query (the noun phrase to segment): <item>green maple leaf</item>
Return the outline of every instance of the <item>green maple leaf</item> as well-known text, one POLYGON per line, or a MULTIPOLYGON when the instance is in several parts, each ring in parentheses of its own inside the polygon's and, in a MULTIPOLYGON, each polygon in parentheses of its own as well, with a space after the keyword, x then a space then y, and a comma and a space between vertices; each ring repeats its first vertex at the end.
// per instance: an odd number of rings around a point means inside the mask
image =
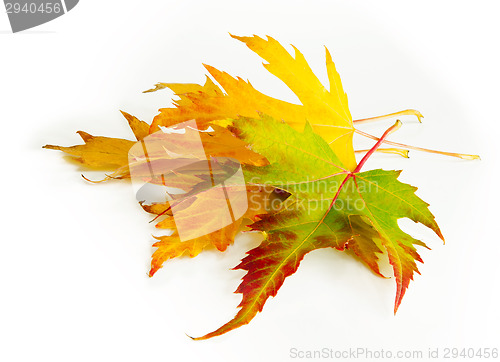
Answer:
POLYGON ((376 170, 352 173, 344 169, 337 157, 325 141, 315 134, 308 125, 302 133, 265 115, 259 119, 242 118, 234 122, 233 128, 241 139, 250 144, 255 151, 263 155, 270 161, 270 165, 263 167, 246 167, 246 178, 253 184, 269 185, 290 192, 291 196, 283 209, 275 213, 265 215, 250 227, 265 233, 266 239, 248 254, 236 268, 248 271, 236 292, 243 294, 239 312, 233 319, 215 331, 197 339, 205 339, 225 333, 249 322, 263 307, 268 298, 275 295, 287 277, 295 272, 304 256, 312 250, 330 247, 342 250, 348 247, 376 273, 380 274, 377 262, 379 254, 386 252, 393 268, 397 286, 395 306, 396 311, 414 273, 418 272, 416 261, 422 261, 414 245, 426 246, 423 242, 415 239, 400 229, 396 220, 407 218, 431 228, 439 237, 443 237, 427 204, 415 195, 416 188, 398 181, 399 171, 376 170))

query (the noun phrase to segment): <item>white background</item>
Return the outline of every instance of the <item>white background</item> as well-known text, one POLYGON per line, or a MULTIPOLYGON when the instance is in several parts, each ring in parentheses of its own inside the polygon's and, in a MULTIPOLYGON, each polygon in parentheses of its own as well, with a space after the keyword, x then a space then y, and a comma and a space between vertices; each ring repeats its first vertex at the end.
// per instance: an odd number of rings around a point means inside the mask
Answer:
MULTIPOLYGON (((367 348, 374 350, 423 350, 451 347, 500 348, 498 189, 499 86, 499 6, 497 1, 175 1, 109 1, 85 0, 62 18, 21 33, 11 34, 6 13, 0 13, 0 88, 2 216, 0 262, 0 360, 5 361, 291 361, 290 348, 301 350, 367 348), (59 152, 40 149, 45 144, 73 145, 80 141, 75 131, 82 129, 93 134, 131 138, 120 108, 149 122, 160 107, 170 106, 170 92, 140 93, 157 82, 204 82, 203 62, 248 79, 260 91, 295 102, 295 96, 261 66, 261 59, 229 35, 269 34, 284 44, 292 43, 301 50, 324 82, 324 44, 330 49, 343 80, 354 119, 411 108, 419 109, 426 116, 421 126, 410 116, 392 140, 443 150, 481 154, 482 161, 466 161, 412 152, 410 160, 376 154, 367 164, 367 168, 404 169, 401 179, 419 187, 418 195, 429 202, 445 236, 446 245, 422 226, 403 221, 404 229, 427 242, 432 250, 419 250, 425 262, 411 285, 396 316, 392 313, 395 290, 394 279, 379 279, 361 264, 334 250, 320 250, 307 255, 296 274, 287 279, 276 298, 270 298, 263 311, 247 326, 208 341, 194 342, 184 334, 198 336, 212 331, 233 317, 241 297, 233 293, 244 273, 230 270, 259 239, 243 236, 226 253, 208 252, 193 259, 172 260, 151 279, 147 277, 154 228, 136 202, 129 183, 88 184, 79 175, 84 171, 65 161, 59 152)), ((364 126, 370 133, 381 134, 393 121, 364 126)), ((372 144, 356 139, 360 147, 372 144)))

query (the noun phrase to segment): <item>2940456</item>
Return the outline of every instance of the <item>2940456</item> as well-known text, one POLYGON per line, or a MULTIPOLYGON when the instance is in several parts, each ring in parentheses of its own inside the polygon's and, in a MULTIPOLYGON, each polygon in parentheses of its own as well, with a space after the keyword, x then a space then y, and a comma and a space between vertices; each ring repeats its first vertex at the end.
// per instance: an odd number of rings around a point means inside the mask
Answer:
POLYGON ((22 3, 24 4, 14 2, 12 3, 5 3, 6 9, 7 14, 15 13, 14 14, 24 13, 28 14, 29 13, 33 14, 37 13, 58 14, 64 11, 60 3, 43 3, 39 4, 35 3, 22 3))

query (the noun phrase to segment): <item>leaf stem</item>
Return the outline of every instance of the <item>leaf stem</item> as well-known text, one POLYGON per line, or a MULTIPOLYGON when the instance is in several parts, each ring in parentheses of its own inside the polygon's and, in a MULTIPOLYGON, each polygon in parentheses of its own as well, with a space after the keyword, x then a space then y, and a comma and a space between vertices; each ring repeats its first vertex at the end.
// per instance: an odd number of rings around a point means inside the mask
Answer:
POLYGON ((357 124, 363 123, 374 122, 372 121, 382 120, 399 116, 406 115, 413 115, 417 117, 420 123, 422 123, 422 118, 424 118, 422 114, 418 111, 413 109, 406 109, 408 110, 401 111, 380 116, 367 118, 363 119, 354 120, 353 122, 357 124))
MULTIPOLYGON (((395 154, 401 156, 405 158, 409 158, 409 150, 398 148, 379 148, 375 151, 381 153, 395 154)), ((363 149, 361 150, 356 150, 353 152, 358 153, 365 153, 369 151, 369 149, 363 149)))
POLYGON ((378 140, 376 144, 368 151, 359 163, 353 173, 358 173, 366 162, 371 156, 380 146, 382 144, 389 134, 393 133, 401 127, 402 123, 400 120, 397 120, 395 124, 387 129, 384 133, 378 140))
POLYGON ((82 174, 81 173, 82 178, 91 183, 99 183, 104 182, 110 179, 113 179, 113 177, 109 175, 105 174, 105 178, 101 180, 91 180, 87 178, 87 177, 82 174))
POLYGON ((388 135, 396 131, 401 127, 402 123, 400 120, 397 120, 394 125, 388 128, 373 147, 369 150, 359 163, 354 171, 349 172, 341 184, 334 197, 330 206, 329 211, 333 207, 343 187, 350 178, 355 178, 355 174, 360 172, 362 167, 371 156, 381 145, 388 135))
MULTIPOLYGON (((420 147, 412 146, 394 142, 386 140, 382 142, 393 146, 411 149, 419 151, 455 157, 463 159, 470 160, 480 159, 479 155, 464 154, 456 153, 441 151, 433 150, 420 147)), ((362 131, 355 129, 355 132, 361 135, 374 140, 381 140, 377 137, 362 131)))
POLYGON ((335 203, 343 187, 350 177, 353 177, 354 179, 354 173, 349 173, 342 182, 335 195, 331 203, 327 212, 329 212, 335 203))

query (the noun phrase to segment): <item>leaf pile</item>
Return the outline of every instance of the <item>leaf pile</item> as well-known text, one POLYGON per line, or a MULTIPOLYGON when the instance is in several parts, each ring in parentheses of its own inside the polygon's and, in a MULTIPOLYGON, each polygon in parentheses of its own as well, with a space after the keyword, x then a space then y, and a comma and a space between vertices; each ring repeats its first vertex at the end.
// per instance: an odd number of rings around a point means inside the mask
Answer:
MULTIPOLYGON (((308 252, 322 248, 335 248, 359 259, 376 274, 382 276, 378 263, 382 255, 386 254, 393 269, 397 287, 394 312, 396 312, 421 259, 415 246, 427 246, 399 228, 398 220, 406 217, 431 229, 444 241, 440 230, 427 204, 415 194, 416 188, 398 181, 399 171, 372 170, 360 171, 375 150, 407 156, 409 146, 389 142, 386 138, 402 124, 398 121, 380 137, 371 136, 355 129, 345 92, 330 54, 326 49, 326 66, 330 89, 325 88, 312 71, 302 54, 296 48, 293 56, 273 38, 232 36, 263 58, 265 68, 285 83, 298 97, 300 104, 293 104, 270 97, 256 90, 249 82, 205 65, 209 74, 204 85, 160 83, 148 92, 169 88, 178 96, 173 108, 162 108, 150 125, 122 111, 138 141, 95 136, 79 131, 85 144, 68 147, 48 145, 44 148, 61 150, 89 169, 109 171, 105 179, 128 179, 139 173, 147 183, 176 187, 184 192, 163 202, 149 203, 141 202, 142 209, 154 215, 157 228, 173 229, 173 235, 157 237, 149 275, 153 276, 168 260, 184 255, 193 257, 209 247, 224 251, 243 227, 263 233, 264 239, 258 247, 249 251, 236 268, 244 270, 246 274, 236 292, 243 295, 239 311, 234 318, 216 330, 196 339, 205 339, 223 334, 250 322, 270 296, 275 296, 286 278, 297 270, 301 261, 308 252), (174 145, 177 151, 190 156, 179 156, 175 152, 166 158, 161 143, 144 157, 131 163, 129 153, 135 144, 143 144, 166 128, 172 129, 191 120, 196 120, 196 139, 202 143, 204 152, 199 155, 190 151, 195 147, 185 140, 174 145), (224 186, 224 192, 238 192, 242 203, 248 204, 247 212, 232 216, 231 223, 199 233, 224 210, 214 202, 213 190, 218 181, 222 182, 241 165, 245 181, 224 186), (364 156, 357 164, 353 144, 353 132, 358 132, 378 141, 370 150, 363 150, 364 156), (173 170, 180 161, 184 166, 173 172, 160 172, 162 178, 145 175, 152 167, 173 170), (212 160, 209 177, 204 177, 202 170, 207 160, 212 160), (180 225, 192 225, 188 239, 180 225), (380 148, 383 142, 399 148, 380 148)), ((409 114, 422 118, 418 111, 408 110, 378 118, 409 114)), ((470 160, 478 156, 449 154, 470 160)))

